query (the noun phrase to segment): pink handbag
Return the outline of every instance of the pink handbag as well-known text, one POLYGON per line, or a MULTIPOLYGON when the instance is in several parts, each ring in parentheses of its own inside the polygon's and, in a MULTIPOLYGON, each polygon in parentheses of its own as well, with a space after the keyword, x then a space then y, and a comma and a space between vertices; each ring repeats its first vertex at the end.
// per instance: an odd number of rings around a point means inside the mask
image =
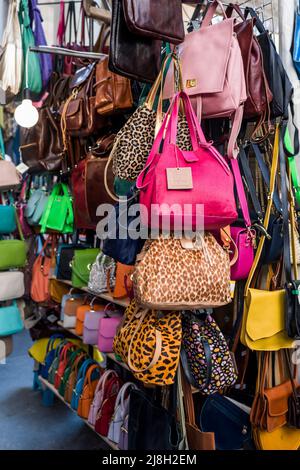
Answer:
POLYGON ((190 100, 185 92, 179 92, 175 96, 166 115, 146 163, 145 167, 137 179, 137 187, 140 191, 140 205, 142 223, 156 229, 171 226, 172 229, 202 230, 204 222, 204 230, 219 229, 231 224, 237 218, 237 214, 235 201, 233 176, 227 163, 220 153, 213 147, 212 142, 207 142, 191 105, 190 100), (176 138, 180 98, 183 101, 193 149, 192 151, 183 151, 176 146, 176 138), (159 149, 165 134, 163 149, 159 149))
POLYGON ((256 238, 256 232, 251 227, 251 222, 246 198, 243 184, 237 159, 236 160, 232 160, 231 163, 232 168, 235 179, 236 188, 242 211, 245 224, 245 227, 231 227, 231 237, 236 245, 238 250, 238 257, 236 263, 231 268, 231 279, 235 281, 247 279, 254 260, 254 242, 256 238))
POLYGON ((122 320, 122 316, 121 314, 118 316, 112 316, 112 317, 108 315, 100 319, 99 324, 98 339, 98 343, 97 343, 99 351, 107 353, 113 351, 113 342, 117 329, 120 324, 122 320))
POLYGON ((113 370, 106 370, 102 376, 101 376, 96 388, 94 398, 91 406, 89 412, 88 420, 89 424, 95 426, 96 421, 98 412, 102 405, 104 395, 105 385, 108 380, 113 377, 117 378, 118 377, 117 373, 113 370))
POLYGON ((91 310, 86 312, 84 320, 83 337, 83 341, 85 344, 96 345, 98 343, 99 325, 101 319, 110 316, 110 318, 115 317, 119 317, 121 312, 115 311, 109 311, 108 309, 111 304, 108 304, 103 311, 99 311, 91 310))
MULTIPOLYGON (((218 1, 213 1, 210 6, 204 18, 200 29, 192 32, 186 36, 184 42, 178 46, 178 54, 182 69, 183 85, 185 90, 192 99, 192 104, 197 111, 198 119, 207 118, 230 117, 232 121, 232 128, 227 151, 229 158, 237 158, 238 152, 236 140, 240 130, 243 116, 243 105, 247 98, 246 85, 241 51, 234 30, 235 19, 227 18, 222 3, 218 1), (220 5, 225 19, 221 22, 210 25, 218 5, 220 5)), ((170 99, 174 93, 174 64, 171 64, 166 77, 164 89, 164 98, 170 99)))

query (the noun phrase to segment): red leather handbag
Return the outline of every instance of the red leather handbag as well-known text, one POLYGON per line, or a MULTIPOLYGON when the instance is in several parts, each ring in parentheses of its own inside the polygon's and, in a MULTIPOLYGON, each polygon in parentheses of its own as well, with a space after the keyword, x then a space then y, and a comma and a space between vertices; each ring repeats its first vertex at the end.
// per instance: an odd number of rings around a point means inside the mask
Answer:
POLYGON ((59 389, 65 370, 68 364, 68 361, 70 353, 75 349, 75 345, 71 343, 68 343, 68 344, 64 346, 60 354, 59 363, 59 365, 55 375, 54 385, 56 389, 59 389))
POLYGON ((106 436, 108 435, 109 425, 114 412, 115 403, 119 391, 122 385, 122 381, 119 377, 113 376, 106 383, 104 389, 104 393, 101 407, 98 412, 95 425, 95 431, 101 435, 106 436))

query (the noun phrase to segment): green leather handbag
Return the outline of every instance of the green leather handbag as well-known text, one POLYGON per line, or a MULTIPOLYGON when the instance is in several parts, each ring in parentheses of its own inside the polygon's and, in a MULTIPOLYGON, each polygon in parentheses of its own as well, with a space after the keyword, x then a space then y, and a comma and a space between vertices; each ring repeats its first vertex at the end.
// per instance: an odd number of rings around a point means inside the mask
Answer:
POLYGON ((48 230, 54 230, 64 234, 73 233, 74 227, 74 217, 72 201, 72 197, 66 184, 62 183, 57 183, 54 187, 50 195, 40 222, 41 228, 41 233, 45 233, 48 230))
POLYGON ((69 359, 68 364, 65 370, 62 378, 60 384, 58 391, 61 396, 64 397, 66 386, 70 375, 72 371, 73 365, 76 358, 78 356, 84 352, 82 349, 76 349, 71 355, 69 359))
POLYGON ((19 220, 16 213, 16 220, 20 238, 20 240, 14 239, 0 240, 0 271, 4 271, 9 269, 18 268, 24 267, 26 263, 27 249, 27 245, 24 239, 19 220))
POLYGON ((71 264, 72 270, 72 286, 75 288, 79 288, 87 286, 88 284, 90 272, 92 265, 96 260, 97 255, 98 255, 100 250, 97 248, 90 248, 92 249, 79 250, 75 250, 73 259, 71 264))

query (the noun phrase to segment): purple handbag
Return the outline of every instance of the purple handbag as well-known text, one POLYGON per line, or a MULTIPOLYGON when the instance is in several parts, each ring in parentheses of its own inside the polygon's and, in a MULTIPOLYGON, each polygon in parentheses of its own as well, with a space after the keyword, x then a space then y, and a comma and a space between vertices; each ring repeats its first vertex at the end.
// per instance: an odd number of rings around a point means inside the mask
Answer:
MULTIPOLYGON (((86 312, 84 321, 83 338, 83 342, 86 344, 97 345, 98 341, 99 323, 102 318, 108 317, 108 313, 108 308, 110 304, 109 303, 103 311, 97 311, 91 310, 86 312)), ((116 311, 111 311, 109 314, 111 317, 116 316, 120 317, 120 312, 116 311)))
POLYGON ((113 342, 117 329, 121 322, 122 318, 121 314, 116 315, 107 315, 99 320, 98 343, 97 343, 99 351, 108 353, 113 351, 113 342))
MULTIPOLYGON (((43 20, 40 10, 37 5, 37 0, 30 0, 30 8, 31 26, 33 31, 35 44, 36 46, 43 45, 47 46, 47 42, 42 24, 43 20)), ((41 72, 42 78, 43 90, 46 88, 52 73, 53 67, 51 54, 39 54, 41 72)))

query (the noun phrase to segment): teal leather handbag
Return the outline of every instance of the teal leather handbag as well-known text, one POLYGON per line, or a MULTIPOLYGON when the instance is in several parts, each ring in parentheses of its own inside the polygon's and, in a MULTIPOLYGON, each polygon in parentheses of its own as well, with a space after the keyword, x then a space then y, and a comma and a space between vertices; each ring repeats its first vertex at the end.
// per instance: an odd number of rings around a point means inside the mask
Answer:
POLYGON ((45 210, 48 201, 49 195, 42 189, 36 189, 29 198, 25 210, 25 216, 29 225, 35 226, 39 225, 39 223, 45 210))
POLYGON ((0 234, 8 234, 13 233, 16 229, 17 228, 16 223, 16 215, 14 206, 10 205, 0 205, 0 234))
POLYGON ((23 323, 20 312, 17 305, 16 301, 13 301, 12 305, 0 308, 0 336, 8 336, 19 332, 23 330, 23 323))

